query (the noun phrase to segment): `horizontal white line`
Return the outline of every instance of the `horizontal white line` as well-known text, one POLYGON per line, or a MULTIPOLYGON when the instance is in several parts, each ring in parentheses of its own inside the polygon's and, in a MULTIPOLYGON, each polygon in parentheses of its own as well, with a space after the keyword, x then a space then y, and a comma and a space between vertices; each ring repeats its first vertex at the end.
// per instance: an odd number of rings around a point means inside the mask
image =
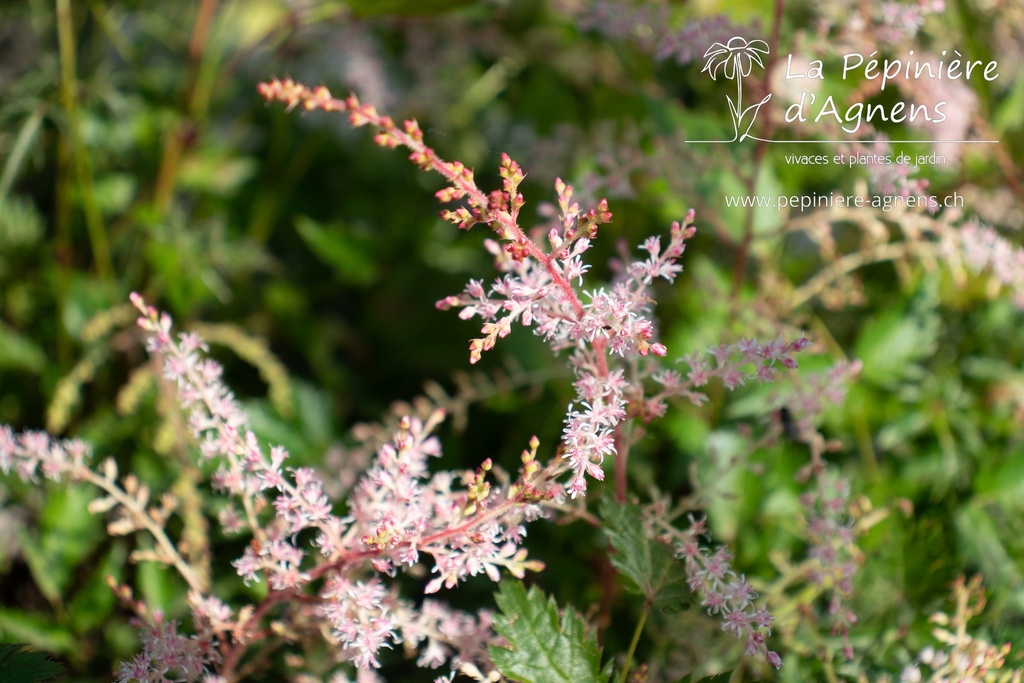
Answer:
MULTIPOLYGON (((769 140, 748 136, 748 139, 777 144, 879 144, 913 144, 917 143, 924 144, 949 143, 972 144, 999 144, 1001 140, 882 140, 870 141, 848 140, 769 140)), ((695 140, 686 140, 685 144, 731 144, 739 141, 695 140)))

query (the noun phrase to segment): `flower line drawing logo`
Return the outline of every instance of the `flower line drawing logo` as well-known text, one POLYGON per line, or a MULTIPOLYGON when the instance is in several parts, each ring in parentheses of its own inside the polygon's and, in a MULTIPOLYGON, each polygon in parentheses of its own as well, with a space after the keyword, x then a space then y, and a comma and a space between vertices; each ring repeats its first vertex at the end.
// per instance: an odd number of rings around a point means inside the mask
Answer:
POLYGON ((737 88, 736 101, 727 95, 735 136, 730 140, 721 142, 737 142, 750 137, 749 132, 761 107, 771 99, 772 95, 768 94, 759 102, 743 109, 743 99, 742 78, 750 75, 755 62, 760 68, 765 68, 762 56, 768 56, 769 46, 765 41, 758 39, 747 41, 744 37, 735 36, 729 40, 727 44, 716 42, 709 47, 704 55, 706 61, 702 73, 707 71, 713 80, 717 80, 719 73, 729 80, 735 79, 737 88))

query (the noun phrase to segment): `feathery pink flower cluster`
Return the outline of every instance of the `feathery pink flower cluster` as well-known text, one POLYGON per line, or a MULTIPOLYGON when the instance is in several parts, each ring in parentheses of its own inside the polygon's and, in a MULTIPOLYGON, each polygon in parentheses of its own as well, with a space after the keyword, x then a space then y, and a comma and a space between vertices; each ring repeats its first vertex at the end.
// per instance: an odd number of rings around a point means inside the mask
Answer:
POLYGON ((192 681, 202 680, 206 683, 215 683, 217 677, 209 673, 208 665, 220 660, 212 640, 198 636, 186 637, 177 632, 178 623, 171 621, 165 621, 158 614, 155 624, 135 623, 140 630, 141 651, 130 661, 121 663, 115 673, 117 683, 173 681, 177 680, 192 681))
MULTIPOLYGON (((707 351, 715 361, 714 368, 703 355, 696 352, 686 359, 690 369, 688 378, 692 386, 702 387, 713 377, 719 377, 728 389, 733 390, 749 381, 770 382, 774 379, 777 371, 775 364, 779 363, 788 369, 795 369, 798 365, 792 354, 801 351, 811 344, 806 336, 789 343, 780 338, 763 344, 754 339, 743 339, 738 343, 730 345, 721 344, 707 351), (753 372, 744 369, 753 364, 753 372)), ((702 395, 698 397, 686 394, 697 406, 707 398, 702 395)), ((679 384, 666 377, 660 381, 666 388, 671 384, 679 384)), ((688 390, 678 389, 683 392, 688 390)))
POLYGON ((666 347, 655 340, 649 287, 657 277, 672 281, 683 268, 676 262, 685 249, 685 240, 694 234, 692 210, 683 223, 672 224, 670 243, 663 249, 660 237, 649 237, 641 247, 648 255, 646 259, 632 263, 611 287, 583 290, 581 298, 568 283, 576 279, 580 285, 588 268, 580 257, 588 249, 597 224, 611 219, 604 201, 598 209, 584 214, 572 199, 572 188, 558 179, 556 187, 561 215, 559 226, 552 227, 547 236, 551 251, 543 260, 507 255, 492 241, 487 246, 497 257, 496 267, 505 274, 486 291, 481 282, 472 280, 461 295, 448 297, 437 303, 439 308, 461 307, 460 318, 478 316, 486 320, 481 331, 488 336, 472 341, 472 360, 478 359, 480 352, 491 348, 496 338, 506 336, 516 319, 542 337, 556 350, 572 349, 570 362, 577 376, 575 401, 569 406, 563 437, 565 452, 572 474, 567 488, 571 498, 586 492, 586 475, 603 481, 603 458, 616 453, 615 428, 627 415, 629 384, 625 367, 613 368, 616 359, 666 355, 666 347))
MULTIPOLYGON (((429 594, 483 572, 497 582, 501 566, 520 579, 527 570, 539 570, 543 564, 529 560, 519 544, 526 535, 524 524, 543 515, 541 504, 562 496, 561 487, 552 483, 552 471, 540 468, 535 455, 540 442, 534 438, 523 456, 522 477, 506 487, 494 486, 485 479, 492 466, 488 459, 476 472, 429 474, 428 459, 440 455, 440 442, 430 433, 445 417, 440 410, 426 422, 404 418, 391 443, 383 444, 367 473, 357 485, 345 518, 335 516, 317 475, 308 468, 284 468, 289 453, 279 446, 264 452, 228 389, 220 382, 221 366, 199 354, 206 349, 199 337, 186 333, 172 339, 170 317, 146 306, 136 294, 132 300, 143 314, 138 325, 149 333, 148 349, 164 356, 165 377, 176 382, 183 406, 192 410, 189 420, 204 457, 221 460, 213 479, 215 486, 239 496, 245 514, 230 508, 222 517, 233 530, 247 525, 255 539, 233 564, 246 583, 266 577, 274 592, 298 591, 313 578, 324 577, 317 612, 327 621, 346 658, 360 668, 380 667, 379 651, 401 641, 426 641, 431 652, 420 658, 432 666, 440 666, 445 634, 458 636, 460 629, 429 630, 411 603, 399 600, 383 579, 419 563, 422 553, 432 557, 436 576, 424 589, 429 594), (265 491, 276 491, 273 521, 262 523, 258 496, 265 491), (301 531, 315 529, 312 544, 323 558, 313 562, 295 540, 301 531)), ((464 624, 477 622, 471 617, 452 617, 445 616, 464 624)))
POLYGON ((666 31, 659 44, 655 57, 660 60, 672 58, 680 65, 685 65, 702 59, 707 47, 716 43, 728 44, 730 39, 736 36, 751 40, 763 35, 759 19, 755 18, 748 24, 734 24, 724 13, 691 20, 678 29, 666 31))
POLYGON ((6 475, 13 471, 21 480, 36 482, 40 473, 44 478, 54 481, 61 481, 63 475, 76 472, 86 464, 91 454, 90 447, 79 439, 65 440, 52 439, 46 432, 36 431, 27 431, 17 436, 8 425, 0 425, 0 472, 6 475))
MULTIPOLYGON (((176 342, 171 333, 171 317, 145 305, 140 295, 132 294, 132 302, 142 314, 138 326, 147 333, 147 350, 163 357, 164 377, 176 384, 181 405, 189 412, 188 423, 203 458, 218 461, 218 467, 212 477, 213 487, 238 497, 243 504, 246 523, 255 540, 233 564, 246 583, 266 577, 270 586, 278 591, 298 588, 310 580, 310 575, 300 569, 306 553, 293 542, 298 534, 307 529, 317 530, 315 544, 326 557, 342 555, 348 550, 339 544, 342 521, 333 513, 318 476, 308 468, 283 469, 289 454, 280 446, 265 451, 248 425, 246 416, 228 388, 221 381, 222 368, 218 363, 201 355, 208 348, 195 333, 182 333, 176 342), (277 491, 273 506, 277 513, 272 524, 264 524, 259 518, 258 495, 265 491, 277 491)), ((235 517, 230 507, 224 518, 235 517)))
POLYGON ((1024 250, 1004 238, 994 229, 974 221, 969 221, 960 227, 958 236, 963 258, 971 269, 977 274, 986 269, 990 270, 995 281, 1010 290, 1014 304, 1019 309, 1024 309, 1024 250))
POLYGON ((936 626, 932 630, 932 636, 940 646, 927 645, 904 669, 898 679, 899 683, 982 683, 989 681, 1004 681, 1008 683, 1020 683, 1024 678, 1024 672, 1016 668, 1004 669, 1008 662, 1018 658, 1011 656, 1015 648, 1012 642, 994 643, 981 636, 976 636, 968 631, 969 621, 983 613, 987 602, 981 576, 977 574, 969 580, 962 574, 953 583, 950 598, 954 605, 952 612, 936 611, 928 620, 936 626))
POLYGON ((906 40, 913 39, 924 26, 927 16, 934 14, 938 14, 944 11, 945 5, 944 0, 912 0, 908 2, 901 2, 894 0, 888 0, 878 4, 872 18, 876 21, 874 37, 886 44, 898 44, 906 40))
POLYGON ((374 550, 372 565, 377 572, 394 576, 396 567, 411 566, 419 561, 421 553, 430 555, 434 561, 433 573, 438 574, 425 588, 426 594, 437 592, 441 587, 452 588, 467 577, 485 573, 496 582, 499 578, 499 566, 521 579, 527 569, 539 570, 543 565, 526 559, 526 550, 518 547, 526 533, 523 523, 535 520, 544 514, 540 504, 560 496, 560 488, 547 482, 536 461, 537 439, 531 441, 532 450, 523 452, 524 474, 520 481, 508 487, 493 487, 485 478, 493 466, 488 458, 476 472, 463 472, 460 478, 467 490, 454 490, 455 476, 449 472, 439 472, 428 478, 427 458, 441 455, 438 439, 428 436, 433 425, 406 418, 393 443, 382 446, 374 463, 356 488, 347 522, 351 523, 350 535, 357 536, 363 545, 374 550))
MULTIPOLYGON (((478 316, 484 321, 480 336, 470 342, 470 361, 476 364, 517 321, 545 339, 555 352, 570 349, 569 362, 576 376, 576 397, 569 407, 563 433, 564 457, 571 472, 567 490, 571 498, 586 492, 588 476, 601 481, 605 456, 616 456, 616 497, 625 497, 625 443, 620 426, 629 416, 649 420, 664 413, 668 396, 683 396, 698 404, 705 398, 696 390, 718 375, 730 390, 752 380, 773 381, 777 363, 792 369, 797 365, 793 355, 809 346, 809 340, 759 342, 751 339, 712 349, 714 368, 698 353, 687 359, 692 370, 686 382, 675 371, 663 371, 654 358, 667 355, 667 348, 655 339, 650 287, 656 278, 672 281, 683 268, 677 262, 694 230, 692 209, 683 222, 673 224, 668 246, 652 236, 641 247, 648 255, 624 268, 612 286, 578 290, 589 267, 581 260, 600 226, 612 220, 605 200, 586 213, 572 199, 572 187, 556 179, 560 217, 547 233, 547 249, 539 245, 519 226, 519 213, 526 201, 517 190, 525 175, 515 162, 503 154, 500 172, 504 188, 486 195, 475 184, 472 171, 457 163, 442 162, 424 142, 416 121, 405 121, 402 128, 353 96, 339 101, 324 87, 313 89, 290 81, 273 81, 259 85, 264 97, 308 110, 347 111, 351 125, 376 125, 375 141, 385 147, 407 146, 411 161, 446 178, 451 184, 435 193, 440 202, 464 201, 464 205, 441 212, 441 217, 465 230, 479 223, 487 224, 504 244, 489 240, 486 245, 502 275, 487 289, 482 281, 471 280, 461 294, 444 298, 436 304, 440 309, 460 308, 463 320, 478 316), (649 378, 662 389, 647 398, 645 382, 649 378)), ((761 653, 772 666, 781 666, 781 658, 764 644, 772 617, 765 609, 748 611, 755 596, 745 581, 727 582, 731 574, 723 550, 712 557, 695 549, 686 556, 693 590, 705 593, 708 607, 725 615, 726 629, 746 640, 748 653, 761 653)), ((389 517, 368 540, 384 548, 396 537, 389 517)), ((454 555, 434 568, 441 571, 430 587, 442 579, 448 584, 448 564, 457 566, 464 556, 454 555)), ((476 558, 461 571, 473 571, 488 565, 476 558)), ((491 538, 497 548, 508 528, 491 538)), ((407 529, 399 514, 395 529, 407 529)), ((390 558, 391 562, 411 559, 403 556, 390 558)))
POLYGON ((823 373, 801 376, 793 388, 785 396, 784 404, 792 413, 796 439, 808 444, 816 433, 816 423, 828 405, 837 406, 844 403, 850 386, 860 373, 863 367, 862 360, 840 361, 823 373))
POLYGON ((756 608, 754 602, 758 596, 744 576, 736 574, 730 565, 734 555, 725 546, 719 546, 713 553, 699 543, 701 537, 711 538, 706 526, 706 520, 692 520, 687 530, 671 529, 670 536, 674 537, 673 543, 676 549, 676 556, 684 560, 689 589, 700 597, 702 605, 710 615, 722 615, 722 630, 745 642, 746 654, 763 656, 768 663, 777 669, 781 668, 783 662, 778 653, 767 648, 766 639, 770 634, 774 617, 765 607, 756 608))
POLYGON ((850 628, 857 620, 856 614, 843 602, 852 595, 854 578, 858 565, 857 558, 859 553, 854 543, 856 532, 848 511, 850 492, 849 480, 837 477, 829 478, 822 471, 818 476, 818 488, 801 495, 801 502, 807 511, 809 540, 811 544, 809 556, 813 564, 810 576, 810 581, 830 593, 828 609, 833 633, 842 637, 844 654, 849 659, 853 659, 853 649, 849 639, 850 628))

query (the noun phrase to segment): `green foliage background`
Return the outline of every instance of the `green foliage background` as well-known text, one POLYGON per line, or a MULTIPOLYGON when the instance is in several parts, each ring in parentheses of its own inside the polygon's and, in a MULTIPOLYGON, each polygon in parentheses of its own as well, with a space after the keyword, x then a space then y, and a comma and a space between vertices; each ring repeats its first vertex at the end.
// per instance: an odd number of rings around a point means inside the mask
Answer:
MULTIPOLYGON (((377 420, 394 400, 411 400, 431 381, 455 392, 476 326, 434 309, 435 301, 492 272, 481 227, 465 235, 439 219, 433 193, 441 184, 337 117, 265 107, 254 87, 274 74, 359 94, 396 118, 416 117, 439 154, 475 168, 481 188, 495 188, 500 152, 507 152, 527 170, 527 211, 552 200, 555 175, 610 198, 616 222, 602 231, 590 261, 602 276, 619 240, 632 247, 696 206, 699 225, 678 286, 658 289, 662 336, 676 357, 751 333, 770 293, 758 273, 771 271, 782 299, 824 266, 806 239, 784 231, 780 214, 726 208, 723 193, 742 193, 752 172, 757 193, 793 195, 855 190, 864 171, 788 165, 781 145, 753 154, 755 143, 693 148, 676 158, 658 153, 668 141, 729 135, 724 85, 701 75, 700 59, 685 65, 653 59, 634 35, 615 39, 567 19, 574 2, 286 2, 282 0, 30 1, 0 6, 0 423, 82 437, 161 489, 181 484, 188 448, 168 438, 154 391, 131 381, 143 360, 126 294, 136 290, 209 339, 265 439, 286 445, 298 462, 319 465, 357 422, 377 420), (757 236, 744 286, 729 296, 745 224, 757 236)), ((862 300, 829 307, 814 299, 792 313, 827 352, 801 361, 803 371, 824 370, 835 358, 860 358, 865 370, 843 407, 828 412, 823 431, 844 443, 830 463, 853 481, 861 504, 892 511, 859 542, 866 558, 856 584, 855 660, 832 662, 835 639, 809 628, 787 645, 780 681, 855 679, 900 670, 929 639, 928 615, 945 604, 949 584, 961 573, 983 573, 991 603, 976 628, 994 642, 1024 643, 1023 317, 985 275, 958 281, 945 266, 909 261, 871 264, 861 270, 862 300)), ((0 640, 30 643, 59 657, 80 681, 107 680, 113 664, 135 652, 134 633, 105 583, 109 574, 180 619, 184 587, 166 571, 126 562, 136 540, 107 538, 102 519, 85 511, 92 492, 77 487, 27 486, 6 478, 0 491, 0 640)), ((764 430, 775 408, 771 392, 753 386, 732 397, 716 390, 708 407, 674 406, 632 453, 633 489, 644 499, 653 485, 677 497, 693 491, 687 469, 695 463, 715 493, 707 509, 716 540, 736 548, 738 569, 767 583, 802 549, 796 473, 807 460, 806 447, 789 443, 752 453, 743 450, 743 424, 764 430), (744 465, 715 477, 729 456, 744 465)), ((977 59, 1001 59, 1003 79, 968 82, 998 147, 966 150, 958 167, 921 169, 935 195, 962 192, 980 209, 1000 200, 1011 206, 1001 227, 1019 245, 1024 117, 1024 21, 1017 10, 961 0, 927 21, 932 50, 959 45, 977 59)), ((473 466, 487 456, 511 468, 532 433, 553 450, 571 391, 568 373, 531 334, 517 330, 481 366, 498 382, 444 429, 445 467, 473 466)), ((532 526, 531 552, 549 561, 536 583, 581 614, 602 598, 601 577, 590 571, 606 546, 601 533, 576 526, 532 526)), ((699 615, 652 616, 637 661, 665 659, 707 675, 738 666, 735 645, 725 636, 703 644, 699 658, 677 642, 699 615)), ((678 24, 724 11, 738 25, 756 21, 766 35, 776 18, 771 6, 751 3, 665 3, 678 24)), ((606 655, 626 650, 640 606, 618 595, 601 635, 606 655)), ((781 53, 815 31, 815 11, 801 3, 781 3, 781 53)), ((493 605, 493 586, 481 578, 454 599, 465 608, 493 605)), ((860 226, 854 220, 837 230, 839 249, 856 252, 860 226)), ((221 544, 216 575, 227 589, 233 548, 221 544)), ((414 680, 397 658, 387 663, 396 680, 414 680)), ((848 93, 833 64, 825 88, 848 93)), ((893 138, 918 134, 897 125, 893 138)))

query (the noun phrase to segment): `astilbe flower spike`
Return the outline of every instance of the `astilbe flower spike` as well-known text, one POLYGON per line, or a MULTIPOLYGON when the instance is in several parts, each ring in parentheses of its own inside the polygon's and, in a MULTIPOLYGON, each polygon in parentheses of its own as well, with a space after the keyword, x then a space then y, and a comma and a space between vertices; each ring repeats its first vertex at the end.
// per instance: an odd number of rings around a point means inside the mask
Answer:
POLYGON ((677 557, 683 560, 690 590, 701 599, 701 605, 711 615, 718 615, 722 620, 722 630, 744 641, 746 655, 761 655, 773 668, 780 669, 783 662, 778 653, 768 649, 766 639, 770 634, 774 617, 764 606, 756 607, 755 602, 758 596, 744 576, 736 573, 731 566, 733 555, 727 547, 720 546, 713 552, 699 542, 701 538, 711 538, 704 519, 696 520, 691 517, 689 528, 682 530, 667 524, 663 525, 663 539, 674 546, 677 557))
POLYGON ((199 353, 206 348, 198 337, 188 333, 172 338, 170 316, 158 313, 133 294, 133 302, 143 314, 138 323, 148 334, 148 348, 164 356, 165 375, 176 382, 183 405, 193 410, 189 419, 204 456, 222 461, 213 484, 240 497, 255 538, 233 564, 246 583, 267 578, 278 602, 290 593, 300 593, 310 581, 323 577, 314 612, 327 622, 345 657, 361 668, 379 668, 379 651, 401 642, 426 642, 431 651, 420 659, 436 667, 453 653, 444 633, 457 640, 487 621, 448 613, 463 626, 423 632, 423 614, 397 596, 384 580, 418 563, 423 554, 432 557, 436 578, 425 587, 428 594, 482 573, 497 582, 502 567, 521 579, 527 570, 539 570, 543 564, 529 559, 519 544, 526 534, 523 524, 543 515, 542 503, 562 495, 553 480, 559 467, 541 468, 535 459, 539 442, 535 437, 524 455, 520 479, 505 487, 493 486, 485 480, 493 465, 487 459, 475 473, 467 472, 460 479, 447 472, 429 473, 428 460, 440 455, 440 443, 431 433, 445 416, 439 410, 427 422, 404 417, 390 443, 382 445, 373 464, 357 485, 345 518, 334 515, 318 476, 310 468, 283 468, 289 454, 279 446, 265 453, 248 426, 243 412, 220 381, 220 367, 199 353), (297 534, 306 529, 316 530, 312 543, 322 557, 314 559, 294 542, 297 534), (276 491, 273 520, 265 522, 260 514, 259 496, 265 491, 276 491))
MULTIPOLYGON (((586 493, 588 477, 603 481, 605 457, 616 456, 616 496, 625 496, 625 456, 618 439, 623 421, 633 414, 649 419, 662 413, 665 397, 682 394, 697 402, 701 394, 691 390, 717 373, 731 390, 751 378, 734 363, 726 363, 733 348, 723 347, 716 372, 698 362, 695 381, 686 386, 671 374, 660 374, 657 364, 640 362, 651 356, 666 356, 668 348, 656 340, 649 287, 659 278, 674 282, 687 239, 694 235, 692 209, 682 223, 673 223, 668 246, 663 246, 659 237, 649 238, 641 247, 649 256, 628 266, 612 286, 582 289, 583 277, 590 268, 582 260, 600 226, 612 220, 606 200, 585 212, 572 199, 572 187, 556 179, 560 220, 547 231, 545 247, 535 242, 519 224, 519 214, 526 201, 517 189, 525 176, 518 164, 503 153, 499 171, 503 189, 486 194, 475 185, 473 172, 458 162, 443 162, 424 142, 418 123, 407 119, 401 128, 353 95, 337 100, 326 87, 310 88, 290 80, 273 80, 257 86, 264 98, 304 109, 347 112, 352 126, 375 125, 378 131, 373 140, 384 147, 406 147, 414 164, 441 175, 451 184, 435 193, 441 202, 463 201, 465 205, 442 211, 440 216, 465 230, 479 223, 489 225, 501 242, 486 242, 501 276, 488 287, 480 280, 471 280, 462 293, 438 301, 438 309, 461 308, 461 318, 481 317, 481 336, 470 341, 470 363, 475 363, 518 323, 531 328, 557 351, 568 350, 576 378, 576 396, 568 408, 563 435, 563 455, 572 471, 567 490, 571 498, 586 493), (647 402, 642 385, 649 376, 667 385, 654 401, 647 402)), ((744 361, 755 364, 757 381, 772 381, 777 361, 790 368, 797 366, 790 354, 807 346, 806 338, 786 345, 781 339, 764 345, 748 339, 738 345, 744 361)))

